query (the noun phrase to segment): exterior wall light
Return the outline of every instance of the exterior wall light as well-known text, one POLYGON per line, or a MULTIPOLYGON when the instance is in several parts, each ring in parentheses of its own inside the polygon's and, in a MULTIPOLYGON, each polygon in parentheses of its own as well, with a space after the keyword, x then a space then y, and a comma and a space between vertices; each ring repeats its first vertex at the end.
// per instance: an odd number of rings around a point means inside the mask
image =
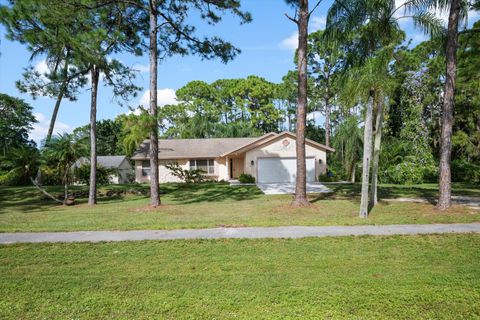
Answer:
POLYGON ((250 164, 252 165, 250 166, 254 166, 254 160, 251 160, 250 164))
POLYGON ((320 159, 318 160, 319 164, 322 164, 322 159, 320 159))

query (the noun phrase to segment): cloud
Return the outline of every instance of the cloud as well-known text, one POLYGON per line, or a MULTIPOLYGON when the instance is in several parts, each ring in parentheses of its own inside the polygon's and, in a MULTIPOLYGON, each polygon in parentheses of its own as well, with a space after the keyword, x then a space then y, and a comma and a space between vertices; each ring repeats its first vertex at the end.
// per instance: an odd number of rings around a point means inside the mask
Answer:
POLYGON ((296 50, 298 46, 298 32, 295 32, 288 37, 284 39, 280 42, 280 47, 284 49, 292 50, 296 50))
POLYGON ((49 71, 49 69, 45 59, 44 59, 40 61, 35 65, 34 69, 42 75, 43 75, 49 71))
MULTIPOLYGON (((157 91, 157 97, 158 101, 157 102, 158 106, 162 107, 168 104, 178 104, 178 102, 176 98, 175 90, 170 88, 164 88, 166 89, 161 89, 157 91)), ((145 107, 148 107, 149 105, 150 94, 150 90, 146 90, 142 96, 139 102, 139 104, 145 107)))
MULTIPOLYGON (((47 135, 49 127, 50 121, 51 120, 41 113, 34 113, 35 118, 38 122, 33 125, 33 129, 29 132, 29 137, 38 143, 45 139, 47 135)), ((52 133, 56 134, 68 132, 72 129, 69 125, 64 123, 57 120, 55 123, 54 132, 52 133)))
POLYGON ((416 44, 420 43, 429 39, 430 38, 426 35, 422 33, 416 33, 411 36, 411 38, 413 43, 416 44))
POLYGON ((149 73, 150 69, 149 65, 135 64, 132 67, 132 69, 141 73, 149 73))
POLYGON ((310 27, 311 31, 315 31, 320 30, 325 28, 326 24, 326 17, 324 16, 315 16, 310 19, 310 27))

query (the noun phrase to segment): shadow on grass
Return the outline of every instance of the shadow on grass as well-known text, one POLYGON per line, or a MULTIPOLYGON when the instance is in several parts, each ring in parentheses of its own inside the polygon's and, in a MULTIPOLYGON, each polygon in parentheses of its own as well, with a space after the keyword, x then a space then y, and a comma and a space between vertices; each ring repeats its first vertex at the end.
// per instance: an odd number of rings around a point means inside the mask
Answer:
MULTIPOLYGON (((31 186, 25 186, 21 187, 0 187, 0 215, 13 210, 25 213, 51 210, 60 206, 58 203, 43 195, 35 188, 31 186)), ((147 195, 115 194, 106 197, 105 193, 110 190, 117 191, 126 189, 140 191, 146 188, 144 186, 134 185, 109 185, 107 186, 99 186, 99 195, 96 201, 100 204, 110 204, 139 199, 146 199, 147 195)), ((48 192, 60 199, 63 198, 63 186, 48 186, 45 187, 48 192)), ((71 186, 68 191, 73 193, 88 190, 88 186, 71 186)), ((76 197, 76 204, 87 204, 88 193, 87 196, 76 197)))
POLYGON ((264 194, 255 186, 230 186, 229 184, 219 183, 201 183, 197 184, 183 184, 164 186, 162 190, 164 191, 166 197, 177 204, 187 204, 203 202, 218 202, 230 200, 238 201, 255 199, 264 194))

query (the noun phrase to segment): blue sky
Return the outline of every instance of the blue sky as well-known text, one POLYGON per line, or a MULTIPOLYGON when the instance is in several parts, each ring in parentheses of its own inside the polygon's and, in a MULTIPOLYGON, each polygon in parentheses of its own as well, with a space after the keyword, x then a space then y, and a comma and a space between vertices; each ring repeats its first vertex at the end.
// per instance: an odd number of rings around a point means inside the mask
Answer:
MULTIPOLYGON (((171 103, 174 98, 174 91, 192 80, 201 80, 210 82, 223 78, 237 78, 252 75, 261 76, 272 82, 280 82, 283 75, 295 68, 292 57, 296 44, 296 26, 285 17, 284 13, 292 13, 291 8, 286 5, 283 0, 244 0, 242 5, 245 10, 250 11, 253 17, 253 23, 240 26, 238 19, 227 15, 223 21, 214 27, 196 24, 198 34, 216 34, 233 43, 243 52, 233 61, 225 65, 218 61, 203 61, 195 56, 183 57, 171 57, 159 64, 158 85, 159 91, 159 104, 171 103)), ((31 64, 41 70, 45 62, 40 58, 30 62, 30 54, 23 45, 5 40, 5 29, 0 25, 0 92, 22 98, 33 106, 35 114, 39 122, 29 136, 37 141, 43 139, 46 133, 54 102, 50 99, 41 97, 34 100, 27 94, 21 94, 15 86, 15 81, 20 79, 24 68, 31 64)), ((89 105, 90 91, 86 87, 76 102, 63 101, 57 120, 56 132, 70 131, 74 128, 89 123, 89 105)), ((133 99, 129 104, 133 107, 141 105, 143 96, 148 96, 148 56, 138 57, 123 55, 117 57, 124 63, 139 70, 136 84, 143 88, 138 97, 133 99)), ((119 106, 112 98, 111 90, 101 85, 99 90, 98 107, 98 120, 112 118, 129 110, 125 107, 119 106)), ((324 27, 326 14, 331 1, 327 1, 315 11, 310 24, 310 31, 324 27)), ((422 33, 413 29, 412 24, 407 21, 401 23, 414 44, 427 39, 422 33)), ((478 19, 478 14, 473 20, 478 19)))

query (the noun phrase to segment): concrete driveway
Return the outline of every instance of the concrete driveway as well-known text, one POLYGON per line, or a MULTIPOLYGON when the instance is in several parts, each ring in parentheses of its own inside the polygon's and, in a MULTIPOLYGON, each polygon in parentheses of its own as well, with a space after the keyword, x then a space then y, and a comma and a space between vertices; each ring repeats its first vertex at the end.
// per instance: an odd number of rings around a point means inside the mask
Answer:
MULTIPOLYGON (((295 183, 268 183, 270 184, 257 183, 258 188, 267 195, 286 194, 293 194, 295 191, 295 183)), ((306 188, 307 186, 307 193, 326 193, 333 191, 321 183, 317 182, 308 182, 306 188)))

